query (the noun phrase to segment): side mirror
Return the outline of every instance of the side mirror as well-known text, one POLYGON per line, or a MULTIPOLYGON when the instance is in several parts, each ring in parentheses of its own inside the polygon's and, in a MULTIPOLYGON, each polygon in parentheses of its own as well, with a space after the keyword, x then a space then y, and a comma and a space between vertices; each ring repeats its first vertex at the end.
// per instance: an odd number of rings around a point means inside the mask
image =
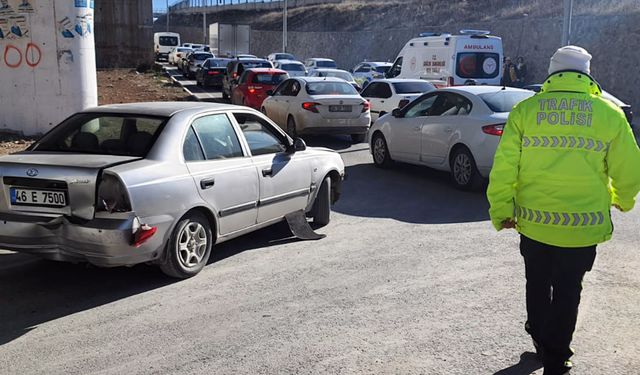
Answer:
POLYGON ((274 94, 273 90, 268 90, 266 93, 267 96, 273 96, 273 92, 274 94))
POLYGON ((306 150, 306 144, 302 138, 296 137, 293 141, 290 151, 293 153, 306 150))
POLYGON ((400 108, 396 108, 392 110, 392 116, 396 118, 402 118, 403 116, 403 115, 400 108))

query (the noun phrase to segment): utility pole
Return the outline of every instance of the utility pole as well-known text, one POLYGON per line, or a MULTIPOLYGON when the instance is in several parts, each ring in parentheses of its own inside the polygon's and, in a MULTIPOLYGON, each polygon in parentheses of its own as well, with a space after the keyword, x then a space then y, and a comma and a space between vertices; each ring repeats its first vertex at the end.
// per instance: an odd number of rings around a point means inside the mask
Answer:
POLYGON ((283 41, 282 52, 286 52, 287 44, 287 13, 288 11, 287 0, 284 0, 283 3, 283 41))
POLYGON ((204 45, 208 45, 207 40, 207 16, 206 11, 203 11, 203 43, 204 45))
POLYGON ((169 0, 166 0, 166 32, 169 32, 169 0))
POLYGON ((571 27, 571 20, 572 16, 573 0, 564 0, 564 14, 563 29, 562 42, 562 46, 570 45, 571 27))

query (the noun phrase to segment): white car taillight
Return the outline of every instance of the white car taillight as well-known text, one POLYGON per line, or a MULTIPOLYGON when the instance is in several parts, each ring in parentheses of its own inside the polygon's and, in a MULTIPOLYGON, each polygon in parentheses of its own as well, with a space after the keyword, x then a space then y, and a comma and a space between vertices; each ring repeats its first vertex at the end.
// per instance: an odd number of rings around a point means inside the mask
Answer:
POLYGON ((502 136, 505 124, 495 124, 491 125, 487 125, 482 127, 482 131, 486 134, 497 136, 502 136))
POLYGON ((125 188, 119 179, 114 175, 103 173, 100 177, 97 191, 96 204, 96 212, 124 212, 131 211, 131 205, 125 188))

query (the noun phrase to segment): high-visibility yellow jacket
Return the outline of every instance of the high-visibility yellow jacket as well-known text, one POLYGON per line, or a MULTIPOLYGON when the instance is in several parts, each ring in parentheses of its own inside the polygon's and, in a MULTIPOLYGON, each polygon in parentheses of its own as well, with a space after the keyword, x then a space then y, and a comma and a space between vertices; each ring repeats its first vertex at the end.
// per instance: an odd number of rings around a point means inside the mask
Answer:
POLYGON ((540 93, 519 103, 511 112, 495 156, 487 193, 490 204, 490 216, 495 229, 502 230, 502 222, 507 219, 515 220, 517 230, 525 236, 546 244, 563 247, 577 247, 590 246, 610 239, 613 229, 610 217, 610 205, 617 205, 624 211, 632 210, 640 187, 640 151, 624 114, 616 105, 602 98, 599 86, 590 76, 575 72, 558 72, 547 79, 540 93))

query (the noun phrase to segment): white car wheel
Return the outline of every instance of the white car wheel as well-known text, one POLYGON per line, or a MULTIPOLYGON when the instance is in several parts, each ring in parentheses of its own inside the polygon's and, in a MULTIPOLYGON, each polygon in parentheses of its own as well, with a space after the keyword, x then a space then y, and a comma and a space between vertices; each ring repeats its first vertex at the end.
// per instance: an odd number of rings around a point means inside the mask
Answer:
POLYGON ((374 163, 377 166, 382 168, 387 167, 391 164, 392 160, 390 156, 386 141, 383 135, 379 133, 375 133, 373 137, 372 146, 372 151, 374 163))
POLYGON ((476 166, 475 161, 469 150, 463 147, 458 147, 453 154, 450 161, 451 175, 456 186, 457 187, 464 190, 471 190, 475 189, 480 185, 481 177, 476 166))
POLYGON ((178 278, 186 278, 194 276, 202 270, 208 261, 211 251, 213 243, 213 236, 210 226, 206 217, 198 212, 192 212, 184 217, 177 225, 167 246, 164 262, 160 266, 163 272, 170 276, 178 278))

